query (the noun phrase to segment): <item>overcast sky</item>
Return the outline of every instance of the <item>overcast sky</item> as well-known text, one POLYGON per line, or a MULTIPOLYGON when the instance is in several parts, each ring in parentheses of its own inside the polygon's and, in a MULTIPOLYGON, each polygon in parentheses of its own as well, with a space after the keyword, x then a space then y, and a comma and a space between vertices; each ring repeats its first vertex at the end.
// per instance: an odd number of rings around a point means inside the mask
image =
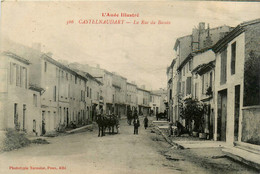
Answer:
POLYGON ((55 59, 63 59, 72 62, 86 63, 92 66, 100 65, 100 67, 119 74, 126 77, 130 82, 135 81, 139 85, 145 84, 147 89, 151 89, 166 88, 166 69, 175 55, 173 48, 176 38, 190 34, 193 27, 197 26, 199 22, 210 23, 210 27, 216 27, 220 25, 226 25, 235 26, 244 21, 260 18, 260 3, 230 2, 198 2, 194 1, 186 2, 175 1, 173 2, 18 2, 6 2, 2 3, 1 29, 3 34, 12 40, 25 45, 31 46, 35 42, 42 43, 42 51, 52 52, 55 59), (149 21, 168 21, 172 24, 136 25, 132 24, 112 25, 78 24, 79 19, 125 19, 114 17, 102 17, 101 13, 139 13, 139 17, 135 18, 124 18, 131 22, 144 20, 149 21), (74 24, 67 25, 67 20, 74 20, 74 24))

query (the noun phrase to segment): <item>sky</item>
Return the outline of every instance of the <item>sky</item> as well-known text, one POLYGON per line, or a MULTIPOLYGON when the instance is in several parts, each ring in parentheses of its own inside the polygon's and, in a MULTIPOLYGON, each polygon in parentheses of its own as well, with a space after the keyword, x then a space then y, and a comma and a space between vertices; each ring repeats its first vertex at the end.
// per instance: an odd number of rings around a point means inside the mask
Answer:
POLYGON ((209 23, 211 28, 223 25, 228 25, 234 27, 244 21, 252 20, 260 17, 260 3, 232 2, 217 2, 187 1, 135 2, 92 2, 88 1, 74 2, 41 2, 3 2, 1 9, 1 35, 24 45, 30 46, 34 43, 41 43, 41 49, 45 52, 52 52, 55 60, 61 59, 70 62, 77 62, 93 66, 100 65, 100 67, 111 72, 115 72, 127 78, 129 82, 134 81, 139 85, 145 85, 148 90, 152 89, 167 88, 166 68, 176 56, 173 49, 176 39, 179 37, 191 34, 193 28, 197 26, 199 22, 209 23), (100 19, 125 20, 131 23, 117 24, 79 24, 79 20, 88 20, 90 19, 100 19), (132 17, 128 18, 118 17, 102 17, 102 13, 131 13, 139 14, 139 17, 132 17), (147 24, 133 24, 134 20, 141 22, 143 20, 150 22, 147 24), (170 23, 171 24, 158 24, 158 20, 170 23), (67 24, 67 21, 73 21, 73 24, 67 24), (152 20, 157 24, 150 24, 152 20))

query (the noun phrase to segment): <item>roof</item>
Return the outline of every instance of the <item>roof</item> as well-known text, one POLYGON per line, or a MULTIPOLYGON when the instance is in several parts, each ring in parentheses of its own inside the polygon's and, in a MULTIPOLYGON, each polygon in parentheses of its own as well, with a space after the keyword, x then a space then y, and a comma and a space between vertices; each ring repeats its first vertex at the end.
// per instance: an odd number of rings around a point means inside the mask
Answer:
POLYGON ((150 93, 150 91, 137 87, 137 91, 138 90, 150 93))
POLYGON ((150 94, 152 95, 161 96, 160 94, 155 93, 151 92, 150 94))
POLYGON ((212 49, 212 45, 211 47, 207 47, 200 50, 195 51, 189 54, 179 66, 177 70, 180 71, 185 64, 196 55, 207 51, 211 49, 212 49))
POLYGON ((29 60, 23 58, 13 53, 8 51, 5 51, 1 54, 12 58, 13 58, 23 63, 28 65, 31 64, 29 60))
POLYGON ((138 85, 128 82, 126 83, 129 85, 136 86, 138 85))
POLYGON ((218 41, 213 47, 212 50, 216 53, 222 50, 222 48, 226 46, 227 44, 228 43, 235 38, 245 31, 245 27, 250 25, 254 25, 255 24, 260 23, 260 18, 253 20, 245 22, 244 22, 240 24, 236 27, 223 38, 218 41))
POLYGON ((71 68, 73 70, 77 72, 77 73, 83 75, 81 76, 85 76, 92 80, 96 82, 100 85, 104 84, 98 80, 90 74, 87 72, 82 71, 74 68, 73 69, 71 68))
POLYGON ((76 72, 77 71, 73 69, 68 67, 69 66, 66 66, 59 62, 55 60, 46 54, 43 54, 42 57, 44 59, 57 66, 67 71, 76 76, 78 76, 82 78, 87 80, 87 78, 83 76, 83 75, 76 72))
POLYGON ((111 85, 116 88, 121 89, 121 87, 117 85, 113 84, 111 85))
POLYGON ((175 65, 176 61, 176 59, 173 59, 170 66, 168 67, 167 68, 167 74, 168 74, 170 69, 175 65))
POLYGON ((44 89, 40 87, 35 84, 29 84, 29 89, 32 90, 42 93, 40 92, 44 91, 44 89))
POLYGON ((208 63, 198 65, 196 68, 194 68, 192 72, 195 72, 199 74, 200 75, 201 75, 207 72, 215 67, 215 60, 212 61, 208 63))

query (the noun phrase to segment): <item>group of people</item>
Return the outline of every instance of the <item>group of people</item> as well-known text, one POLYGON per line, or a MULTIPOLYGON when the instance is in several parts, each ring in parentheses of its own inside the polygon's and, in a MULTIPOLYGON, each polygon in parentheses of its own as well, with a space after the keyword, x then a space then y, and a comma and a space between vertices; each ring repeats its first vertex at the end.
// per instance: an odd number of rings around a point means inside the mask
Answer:
MULTIPOLYGON (((139 121, 137 109, 136 108, 132 111, 131 109, 128 110, 127 115, 127 121, 130 126, 133 118, 134 133, 134 134, 138 134, 138 129, 140 126, 140 121, 139 121)), ((145 130, 148 126, 148 119, 146 115, 143 121, 144 125, 145 130)))
MULTIPOLYGON (((134 128, 134 134, 138 134, 138 129, 140 126, 140 122, 138 118, 139 117, 135 118, 133 122, 134 128)), ((149 121, 147 117, 146 115, 143 121, 145 130, 146 128, 147 130, 148 125, 148 121, 149 121)))

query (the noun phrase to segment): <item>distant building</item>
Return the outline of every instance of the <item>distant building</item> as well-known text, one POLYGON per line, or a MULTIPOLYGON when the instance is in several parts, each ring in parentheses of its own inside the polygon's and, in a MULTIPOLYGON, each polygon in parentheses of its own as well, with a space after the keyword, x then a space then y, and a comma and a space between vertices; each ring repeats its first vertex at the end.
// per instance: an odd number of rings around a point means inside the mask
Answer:
POLYGON ((137 88, 137 97, 138 111, 139 115, 149 115, 150 111, 150 91, 146 90, 142 88, 137 88))
POLYGON ((130 108, 133 112, 136 107, 137 109, 137 85, 133 84, 134 83, 127 82, 127 99, 126 97, 127 110, 130 110, 130 108))

